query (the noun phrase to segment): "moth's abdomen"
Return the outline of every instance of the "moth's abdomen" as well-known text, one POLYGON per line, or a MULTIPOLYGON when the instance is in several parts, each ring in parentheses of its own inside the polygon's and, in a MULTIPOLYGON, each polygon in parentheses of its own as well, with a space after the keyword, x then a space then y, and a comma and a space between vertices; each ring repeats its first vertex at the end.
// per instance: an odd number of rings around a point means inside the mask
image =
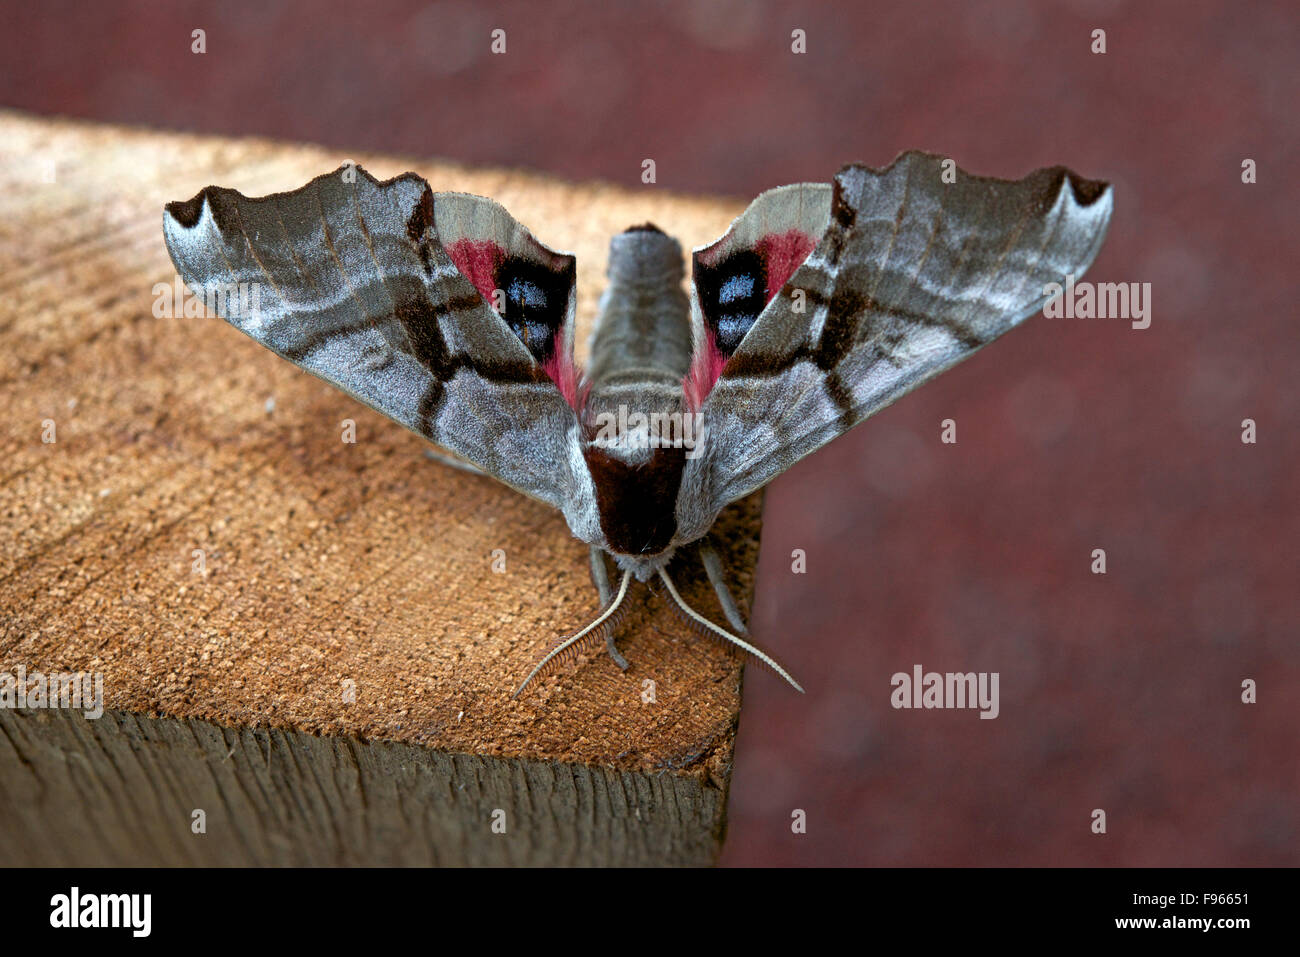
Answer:
POLYGON ((628 383, 668 383, 677 387, 689 367, 691 356, 690 302, 683 288, 683 253, 677 241, 649 224, 630 229, 612 239, 608 272, 609 281, 592 336, 588 372, 594 391, 606 386, 628 383))

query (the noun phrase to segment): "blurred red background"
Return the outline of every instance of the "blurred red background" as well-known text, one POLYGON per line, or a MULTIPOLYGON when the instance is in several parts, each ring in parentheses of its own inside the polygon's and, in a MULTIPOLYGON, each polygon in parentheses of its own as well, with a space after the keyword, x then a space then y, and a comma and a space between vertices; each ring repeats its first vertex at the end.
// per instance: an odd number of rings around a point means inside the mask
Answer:
POLYGON ((6 4, 0 10, 0 105, 166 128, 319 142, 346 151, 397 151, 638 186, 642 158, 656 159, 659 188, 750 196, 785 182, 827 179, 848 160, 883 165, 907 147, 943 152, 974 173, 1012 177, 1055 162, 1115 184, 1115 221, 1089 280, 1152 283, 1152 323, 1038 318, 781 477, 770 489, 753 629, 810 691, 800 698, 767 673, 750 669, 733 783, 725 864, 1300 864, 1297 446, 1296 188, 1299 10, 1294 4, 1066 2, 819 4, 763 3, 448 3, 6 4), (893 711, 889 677, 918 663, 931 671, 999 671, 1002 714, 990 722, 969 711, 893 711), (958 444, 939 443, 942 419, 957 420, 958 444), (506 29, 507 55, 489 53, 489 33, 506 29), (1258 681, 1259 704, 1240 703, 1244 678, 1258 681), (1092 809, 1107 810, 1108 834, 1090 833, 1092 809), (1092 549, 1106 549, 1108 573, 1091 574, 1092 549), (207 54, 189 52, 194 28, 206 30, 207 54), (791 53, 791 30, 806 30, 807 54, 791 53), (1258 444, 1240 441, 1244 418, 1257 421, 1258 444), (807 834, 790 832, 794 808, 807 811, 807 834), (807 574, 791 573, 794 548, 806 550, 807 574), (1242 184, 1244 159, 1257 162, 1258 184, 1242 184), (1106 53, 1091 53, 1094 29, 1106 31, 1106 53))

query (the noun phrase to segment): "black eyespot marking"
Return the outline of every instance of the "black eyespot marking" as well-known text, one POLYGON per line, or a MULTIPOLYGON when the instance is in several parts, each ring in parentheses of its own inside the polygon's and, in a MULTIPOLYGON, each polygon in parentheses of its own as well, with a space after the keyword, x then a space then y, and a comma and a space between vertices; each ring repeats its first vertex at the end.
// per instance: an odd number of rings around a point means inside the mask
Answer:
POLYGON ((538 362, 546 362, 553 354, 555 337, 561 330, 567 315, 570 290, 574 279, 574 268, 571 262, 566 269, 554 270, 530 260, 514 257, 503 261, 497 271, 496 285, 504 294, 502 317, 538 362))
POLYGON ((697 260, 694 269, 694 278, 704 319, 714 333, 716 347, 725 355, 733 353, 766 305, 767 269, 764 259, 754 250, 739 250, 714 266, 705 266, 697 260))

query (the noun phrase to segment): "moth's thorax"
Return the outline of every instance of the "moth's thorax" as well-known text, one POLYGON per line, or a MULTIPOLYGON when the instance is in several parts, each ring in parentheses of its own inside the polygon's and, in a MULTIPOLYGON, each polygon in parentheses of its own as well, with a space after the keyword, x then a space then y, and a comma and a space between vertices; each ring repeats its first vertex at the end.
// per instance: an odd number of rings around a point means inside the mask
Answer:
POLYGON ((607 549, 617 557, 621 555, 646 561, 664 553, 670 548, 677 530, 676 510, 686 459, 686 449, 670 447, 643 449, 627 449, 603 446, 591 441, 584 449, 584 458, 593 482, 600 525, 607 549))

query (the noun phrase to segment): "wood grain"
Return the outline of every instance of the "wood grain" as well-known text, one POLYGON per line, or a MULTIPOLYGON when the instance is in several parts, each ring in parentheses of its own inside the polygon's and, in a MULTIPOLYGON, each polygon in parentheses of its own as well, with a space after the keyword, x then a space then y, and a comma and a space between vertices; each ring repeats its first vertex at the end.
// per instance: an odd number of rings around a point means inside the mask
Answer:
MULTIPOLYGON (((553 640, 597 611, 584 551, 557 514, 492 482, 428 460, 421 440, 273 355, 216 318, 154 318, 154 286, 174 279, 161 237, 162 204, 218 183, 254 195, 290 188, 351 158, 383 178, 411 168, 434 186, 496 197, 546 243, 578 254, 582 339, 601 290, 609 235, 649 219, 691 246, 716 238, 740 208, 733 203, 560 183, 533 175, 279 144, 167 134, 0 114, 0 391, 6 411, 0 467, 0 670, 102 672, 108 713, 96 722, 70 713, 0 711, 0 863, 708 863, 719 849, 741 691, 742 665, 728 651, 687 631, 659 596, 637 585, 619 643, 633 668, 621 674, 602 650, 561 669, 514 702, 509 694, 553 640), (503 808, 526 834, 505 844, 490 830, 485 808, 503 808), (206 841, 191 840, 190 811, 209 807, 206 841), (356 443, 341 441, 346 419, 355 421, 356 443), (492 571, 496 549, 505 553, 505 573, 492 571), (644 680, 654 681, 654 702, 643 701, 644 680)), ((719 537, 735 594, 750 601, 762 501, 756 496, 724 514, 719 537)), ((708 615, 721 617, 697 561, 674 564, 685 598, 708 615)))

